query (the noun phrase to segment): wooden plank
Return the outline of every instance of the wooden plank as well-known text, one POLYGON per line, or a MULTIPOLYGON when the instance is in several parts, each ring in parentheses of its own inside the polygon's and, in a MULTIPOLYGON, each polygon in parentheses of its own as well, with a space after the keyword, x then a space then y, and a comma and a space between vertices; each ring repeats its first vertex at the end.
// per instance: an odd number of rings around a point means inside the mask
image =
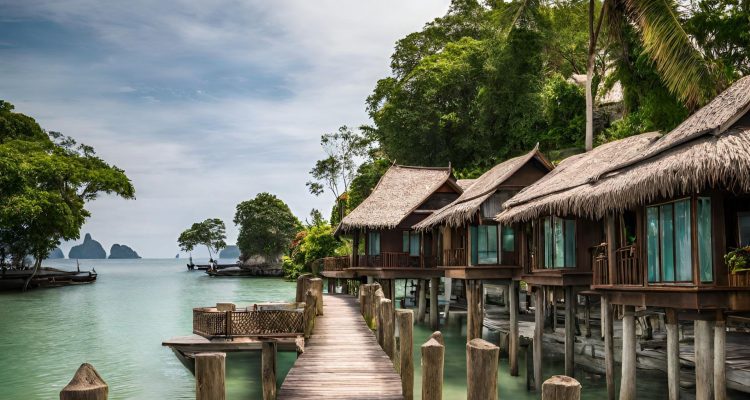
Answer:
POLYGON ((278 399, 311 399, 315 398, 338 399, 403 399, 401 380, 391 361, 378 344, 374 334, 367 326, 353 297, 345 295, 325 294, 325 314, 316 319, 313 335, 306 343, 304 352, 291 368, 278 393, 278 399))

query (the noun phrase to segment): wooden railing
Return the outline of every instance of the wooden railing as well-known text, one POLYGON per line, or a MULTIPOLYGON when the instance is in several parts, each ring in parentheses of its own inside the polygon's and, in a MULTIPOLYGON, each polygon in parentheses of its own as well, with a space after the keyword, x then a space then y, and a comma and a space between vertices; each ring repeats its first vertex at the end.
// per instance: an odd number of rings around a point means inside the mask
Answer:
MULTIPOLYGON (((359 256, 359 267, 384 268, 393 268, 420 267, 420 256, 410 256, 409 253, 401 252, 382 252, 380 255, 359 256)), ((426 266, 434 266, 434 261, 431 265, 426 266)))
POLYGON ((193 333, 209 338, 217 337, 264 336, 295 336, 303 333, 304 323, 303 310, 304 303, 293 303, 289 304, 259 305, 244 310, 220 311, 214 307, 193 308, 193 333))
POLYGON ((447 249, 443 250, 443 255, 442 266, 464 266, 468 265, 466 249, 462 248, 456 249, 447 249))
POLYGON ((341 256, 337 257, 329 257, 323 258, 323 271, 341 271, 345 269, 350 267, 350 260, 351 262, 350 256, 341 256))
POLYGON ((643 272, 637 254, 637 247, 634 245, 626 246, 615 250, 615 255, 614 276, 610 276, 609 271, 609 262, 607 254, 607 245, 603 244, 593 248, 592 258, 593 264, 593 285, 643 285, 643 272))
POLYGON ((729 274, 729 279, 728 279, 730 287, 750 287, 750 271, 745 270, 738 272, 729 274))

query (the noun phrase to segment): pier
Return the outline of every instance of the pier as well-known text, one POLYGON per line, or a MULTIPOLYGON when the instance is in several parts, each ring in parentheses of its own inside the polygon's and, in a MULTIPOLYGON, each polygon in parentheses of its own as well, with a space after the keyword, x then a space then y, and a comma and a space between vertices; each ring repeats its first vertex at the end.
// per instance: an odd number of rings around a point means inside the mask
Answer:
POLYGON ((403 399, 400 375, 395 370, 391 361, 379 345, 375 336, 365 323, 359 311, 359 307, 353 296, 326 294, 324 298, 324 315, 318 317, 315 321, 314 333, 307 341, 304 352, 296 361, 280 388, 278 399, 309 399, 318 398, 341 399, 403 399))

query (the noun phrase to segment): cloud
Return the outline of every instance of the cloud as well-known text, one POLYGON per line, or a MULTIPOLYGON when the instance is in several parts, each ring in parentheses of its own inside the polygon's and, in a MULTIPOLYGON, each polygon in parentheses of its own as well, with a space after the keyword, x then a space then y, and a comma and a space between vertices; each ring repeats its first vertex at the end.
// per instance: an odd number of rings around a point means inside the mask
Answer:
POLYGON ((0 97, 17 105, 17 110, 35 117, 44 127, 63 132, 93 146, 103 158, 126 170, 136 186, 138 200, 130 201, 105 196, 89 204, 93 216, 83 228, 108 247, 113 243, 129 244, 145 257, 168 257, 177 253, 176 236, 194 221, 217 216, 227 221, 230 243, 237 237, 231 222, 236 204, 264 190, 279 195, 301 219, 314 207, 328 214, 333 200, 329 196, 313 197, 305 189, 309 169, 322 154, 318 136, 343 124, 354 126, 368 122, 363 103, 378 79, 388 74, 389 58, 396 40, 446 11, 449 1, 263 1, 155 1, 107 2, 95 0, 1 2, 0 33, 0 97))

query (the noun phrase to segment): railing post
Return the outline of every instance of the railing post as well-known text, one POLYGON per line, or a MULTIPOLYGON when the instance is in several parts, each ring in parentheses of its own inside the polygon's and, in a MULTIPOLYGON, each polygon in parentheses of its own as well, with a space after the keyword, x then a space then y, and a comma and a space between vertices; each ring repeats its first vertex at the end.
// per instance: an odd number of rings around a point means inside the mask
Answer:
POLYGON ((276 381, 276 367, 277 343, 273 341, 262 341, 262 355, 261 359, 262 365, 262 382, 263 400, 275 400, 277 392, 276 381))
POLYGON ((196 395, 196 400, 224 400, 226 395, 225 392, 225 353, 216 353, 198 353, 194 355, 195 361, 196 395))
POLYGON ((224 332, 226 337, 231 337, 232 335, 232 311, 225 311, 225 332, 224 332))
POLYGON ((380 299, 380 320, 382 323, 383 349, 393 363, 394 359, 395 355, 394 308, 392 301, 389 299, 380 299))
POLYGON ((306 294, 305 300, 304 317, 304 337, 308 339, 312 335, 316 313, 317 306, 316 305, 316 299, 311 290, 308 290, 306 294))
POLYGON ((561 375, 555 375, 546 380, 543 384, 542 389, 542 400, 579 400, 581 395, 581 386, 579 382, 573 378, 561 375))
POLYGON ((496 346, 482 339, 476 338, 466 344, 467 360, 467 400, 478 400, 497 399, 497 375, 499 348, 496 346))
POLYGON ((322 317, 323 313, 323 284, 322 279, 318 278, 309 279, 309 286, 313 292, 316 298, 317 315, 322 317))
POLYGON ((442 400, 443 373, 444 365, 444 345, 440 344, 436 339, 431 338, 426 343, 421 346, 422 387, 422 394, 421 398, 424 400, 442 400))
POLYGON ((402 389, 404 400, 413 400, 413 394, 414 375, 413 352, 413 311, 400 309, 396 311, 396 317, 399 333, 399 367, 402 383, 402 389))
POLYGON ((91 364, 83 363, 78 369, 70 382, 64 387, 60 393, 60 400, 107 400, 108 396, 108 386, 91 364))

